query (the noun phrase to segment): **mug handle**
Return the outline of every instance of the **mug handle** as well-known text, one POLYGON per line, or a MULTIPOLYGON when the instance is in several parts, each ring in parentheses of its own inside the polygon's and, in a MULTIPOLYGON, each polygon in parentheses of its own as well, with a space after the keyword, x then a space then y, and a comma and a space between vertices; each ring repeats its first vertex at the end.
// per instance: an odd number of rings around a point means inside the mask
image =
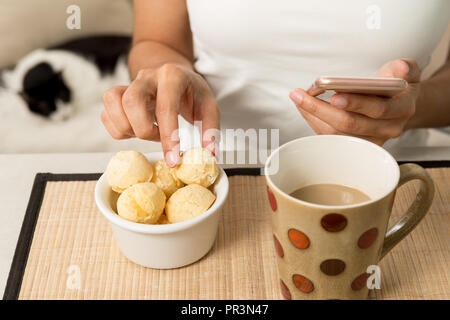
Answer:
POLYGON ((435 189, 434 183, 432 179, 425 169, 418 165, 411 163, 400 165, 400 179, 397 188, 410 181, 416 179, 422 180, 421 181, 420 189, 415 199, 406 212, 386 233, 384 242, 380 258, 380 260, 396 245, 407 235, 412 231, 426 214, 431 206, 434 197, 435 189))

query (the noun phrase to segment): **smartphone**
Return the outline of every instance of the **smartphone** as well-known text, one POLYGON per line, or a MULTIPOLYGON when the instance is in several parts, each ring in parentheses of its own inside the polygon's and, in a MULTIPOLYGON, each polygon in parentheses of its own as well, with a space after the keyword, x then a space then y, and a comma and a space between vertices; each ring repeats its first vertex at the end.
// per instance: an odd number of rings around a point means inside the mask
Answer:
POLYGON ((378 77, 369 78, 333 77, 322 76, 316 79, 312 86, 308 91, 309 94, 315 96, 329 90, 333 90, 337 92, 344 92, 362 94, 383 96, 390 97, 395 95, 401 92, 407 88, 408 84, 406 80, 399 78, 376 78, 378 77))

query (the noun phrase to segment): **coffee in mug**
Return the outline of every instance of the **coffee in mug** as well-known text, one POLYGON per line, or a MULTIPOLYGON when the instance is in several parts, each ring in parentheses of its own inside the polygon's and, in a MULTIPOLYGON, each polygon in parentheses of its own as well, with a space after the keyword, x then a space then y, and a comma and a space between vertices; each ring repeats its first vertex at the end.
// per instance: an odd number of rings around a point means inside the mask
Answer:
POLYGON ((298 189, 290 194, 293 197, 307 202, 324 205, 347 205, 361 203, 370 200, 370 197, 363 192, 357 189, 337 184, 313 184, 298 189))

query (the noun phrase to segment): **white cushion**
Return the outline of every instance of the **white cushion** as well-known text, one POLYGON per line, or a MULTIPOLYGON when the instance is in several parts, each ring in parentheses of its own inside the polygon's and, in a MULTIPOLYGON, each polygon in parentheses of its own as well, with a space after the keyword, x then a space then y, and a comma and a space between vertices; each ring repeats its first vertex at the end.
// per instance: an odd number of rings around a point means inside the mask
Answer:
POLYGON ((133 17, 131 0, 38 0, 1 0, 0 5, 0 37, 1 41, 0 60, 0 68, 11 65, 31 51, 38 48, 44 48, 71 39, 94 34, 131 34, 133 17), (71 30, 66 27, 66 21, 70 15, 66 11, 68 7, 73 4, 79 5, 81 12, 81 30, 71 30))

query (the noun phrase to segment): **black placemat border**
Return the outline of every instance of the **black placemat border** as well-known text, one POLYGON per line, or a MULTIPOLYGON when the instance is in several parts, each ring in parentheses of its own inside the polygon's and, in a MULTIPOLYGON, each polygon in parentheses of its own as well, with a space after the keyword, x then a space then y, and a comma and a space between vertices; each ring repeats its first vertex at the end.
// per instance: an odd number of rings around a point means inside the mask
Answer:
POLYGON ((36 174, 26 211, 21 228, 9 273, 3 297, 4 300, 17 300, 20 290, 23 278, 24 271, 26 266, 30 248, 33 237, 36 224, 42 202, 46 184, 48 180, 49 174, 41 173, 36 174))
POLYGON ((397 161, 399 165, 407 163, 414 163, 419 165, 426 169, 433 168, 446 168, 450 167, 450 160, 436 160, 434 161, 397 161))
MULTIPOLYGON (((33 237, 44 195, 46 185, 48 181, 89 181, 98 180, 102 173, 84 173, 64 174, 42 173, 37 173, 35 178, 24 218, 10 269, 3 297, 3 300, 16 300, 18 299, 33 237)), ((231 168, 225 170, 228 176, 244 175, 253 176, 258 176, 263 174, 263 168, 231 168)), ((425 168, 441 168, 450 167, 450 161, 423 161, 419 162, 414 162, 425 168)), ((399 162, 400 165, 407 162, 399 162)))

